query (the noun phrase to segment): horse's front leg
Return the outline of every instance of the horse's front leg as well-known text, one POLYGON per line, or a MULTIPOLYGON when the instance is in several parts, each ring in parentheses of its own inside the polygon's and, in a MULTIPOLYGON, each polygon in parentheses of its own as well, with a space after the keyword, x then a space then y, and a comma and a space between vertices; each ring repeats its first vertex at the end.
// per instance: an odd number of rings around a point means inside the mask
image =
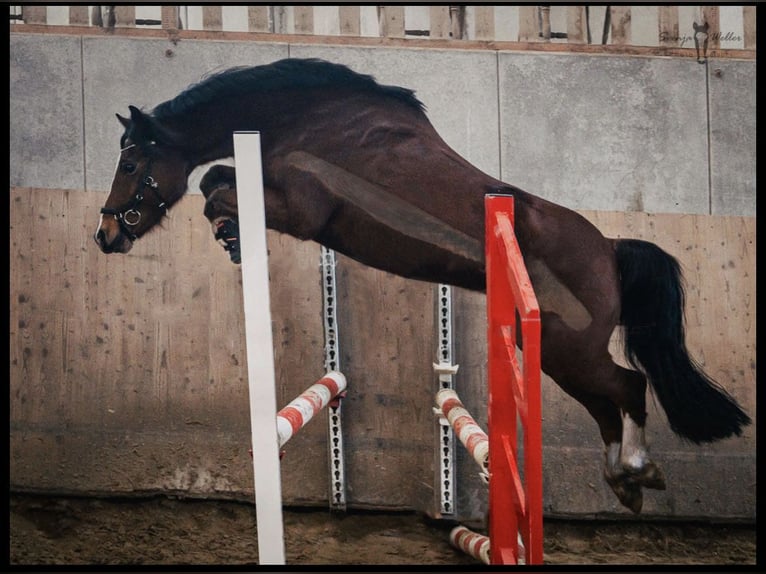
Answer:
POLYGON ((200 183, 200 188, 206 200, 203 213, 212 225, 214 236, 229 254, 231 259, 235 263, 241 263, 241 254, 239 238, 238 212, 235 168, 225 165, 215 165, 204 175, 200 183))

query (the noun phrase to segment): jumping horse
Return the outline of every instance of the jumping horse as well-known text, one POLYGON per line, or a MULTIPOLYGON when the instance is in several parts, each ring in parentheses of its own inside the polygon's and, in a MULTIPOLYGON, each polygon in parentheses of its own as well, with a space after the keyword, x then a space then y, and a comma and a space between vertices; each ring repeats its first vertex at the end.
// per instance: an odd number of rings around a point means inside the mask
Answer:
MULTIPOLYGON (((604 477, 622 504, 637 514, 643 506, 642 488, 665 489, 665 479, 659 467, 650 459, 645 438, 647 380, 667 416, 672 431, 697 445, 740 434, 750 419, 731 396, 688 355, 685 342, 683 277, 678 261, 655 245, 643 240, 606 238, 581 215, 485 174, 456 153, 439 137, 413 90, 381 84, 346 67, 317 59, 285 59, 266 66, 233 68, 206 78, 146 113, 130 105, 129 119, 116 114, 124 129, 117 169, 94 238, 103 253, 128 253, 134 242, 155 226, 187 190, 189 174, 200 165, 233 156, 233 131, 259 131, 261 139, 267 227, 303 240, 313 240, 369 266, 412 279, 444 283, 478 291, 485 290, 484 243, 484 195, 509 193, 515 197, 515 232, 541 308, 541 358, 543 371, 586 408, 598 424, 605 447, 604 477), (625 354, 632 370, 613 363, 607 346, 616 326, 623 326, 625 354)), ((201 185, 206 196, 205 214, 224 239, 236 240, 237 211, 233 167, 219 166, 208 172, 201 185)))

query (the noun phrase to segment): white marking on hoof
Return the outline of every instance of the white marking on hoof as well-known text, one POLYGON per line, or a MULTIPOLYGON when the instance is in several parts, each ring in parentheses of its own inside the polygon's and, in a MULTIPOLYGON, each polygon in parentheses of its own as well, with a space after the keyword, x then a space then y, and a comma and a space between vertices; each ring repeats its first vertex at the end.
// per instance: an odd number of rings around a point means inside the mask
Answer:
POLYGON ((623 412, 622 416, 623 424, 623 439, 620 460, 623 468, 631 472, 640 471, 649 461, 645 437, 645 429, 634 422, 628 413, 623 412))
POLYGON ((606 446, 605 451, 605 468, 608 475, 612 477, 616 477, 623 474, 620 458, 621 448, 621 443, 617 442, 613 442, 606 446))

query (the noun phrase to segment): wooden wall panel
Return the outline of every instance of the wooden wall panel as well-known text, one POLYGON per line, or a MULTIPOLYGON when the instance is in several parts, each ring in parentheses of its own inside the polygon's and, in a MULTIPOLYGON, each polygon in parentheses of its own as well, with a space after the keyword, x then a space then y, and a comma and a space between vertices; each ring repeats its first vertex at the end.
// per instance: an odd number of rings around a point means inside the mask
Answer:
POLYGON ((338 312, 341 364, 347 375, 349 392, 344 404, 344 427, 349 456, 346 467, 350 498, 366 506, 416 507, 422 509, 421 484, 431 487, 433 476, 433 436, 436 429, 432 410, 435 381, 432 364, 436 351, 434 286, 422 282, 410 281, 368 268, 345 257, 339 257, 337 272, 338 288, 338 312))
POLYGON ((657 244, 680 261, 685 276, 687 300, 686 317, 687 341, 690 352, 718 381, 754 413, 755 403, 755 271, 756 267, 755 218, 747 217, 604 212, 587 211, 582 213, 608 236, 646 239, 657 244))
MULTIPOLYGON (((11 189, 10 439, 12 488, 24 490, 108 494, 157 492, 251 499, 252 467, 248 453, 249 423, 240 272, 214 240, 202 212, 202 196, 189 196, 176 206, 164 226, 139 241, 129 255, 102 255, 91 240, 103 195, 76 191, 11 189)), ((435 382, 431 365, 436 351, 434 285, 397 278, 339 256, 337 271, 341 361, 350 385, 344 407, 348 500, 355 507, 433 509, 435 421, 431 412, 435 382)), ((646 238, 679 258, 686 272, 688 345, 691 352, 755 418, 755 218, 604 212, 584 212, 607 236, 646 238)), ((271 293, 279 404, 287 403, 323 373, 323 344, 318 245, 269 232, 271 293)), ((598 469, 598 436, 584 409, 545 380, 546 507, 592 508, 587 489, 576 488, 581 477, 552 478, 557 468, 570 468, 573 451, 593 457, 589 468, 598 469)), ((486 421, 484 296, 456 289, 454 299, 458 391, 479 421, 486 421)), ((288 443, 282 465, 285 504, 325 505, 327 498, 326 416, 321 416, 288 443)), ((677 450, 707 492, 724 486, 700 469, 717 457, 737 453, 743 464, 754 463, 755 425, 740 439, 700 449, 676 442, 660 418, 652 417, 652 440, 659 460, 677 450)), ((480 519, 487 501, 470 460, 458 449, 459 507, 467 518, 480 519)), ((686 504, 673 489, 655 496, 667 507, 686 504)), ((613 504, 594 470, 601 504, 613 504)))
MULTIPOLYGON (((20 189, 11 191, 11 352, 12 440, 18 461, 13 464, 12 481, 19 488, 97 493, 150 492, 154 489, 186 490, 186 495, 215 495, 250 497, 249 422, 240 271, 217 244, 202 213, 202 196, 188 196, 174 208, 165 224, 137 242, 130 255, 101 255, 92 239, 103 195, 73 191, 20 189), (39 445, 48 444, 47 432, 63 433, 67 448, 52 458, 37 449, 22 446, 33 432, 39 445), (75 473, 42 472, 30 459, 74 468, 76 459, 86 471, 75 473), (190 476, 218 476, 215 482, 195 482, 190 476), (103 457, 101 472, 92 456, 103 457)), ((349 380, 349 396, 345 402, 350 504, 410 509, 420 504, 422 483, 431 482, 434 420, 430 412, 434 382, 431 364, 435 349, 432 287, 424 283, 405 281, 345 259, 339 263, 339 331, 343 369, 349 380)), ((269 232, 270 272, 278 403, 283 406, 324 373, 322 303, 318 245, 269 232)), ((286 504, 322 504, 327 498, 327 425, 324 413, 288 443, 283 464, 283 493, 286 504)))

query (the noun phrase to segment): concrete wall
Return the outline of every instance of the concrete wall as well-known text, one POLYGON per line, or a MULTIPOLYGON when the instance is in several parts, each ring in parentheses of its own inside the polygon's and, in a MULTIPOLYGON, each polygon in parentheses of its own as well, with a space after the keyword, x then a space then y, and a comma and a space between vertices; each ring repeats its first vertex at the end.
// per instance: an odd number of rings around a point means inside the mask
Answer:
MULTIPOLYGON (((253 42, 183 40, 175 45, 163 39, 13 33, 10 46, 11 330, 11 486, 20 490, 107 493, 170 492, 196 496, 249 496, 248 424, 239 274, 213 240, 196 194, 177 205, 166 227, 141 240, 129 256, 103 256, 90 238, 112 176, 121 129, 113 113, 126 113, 128 104, 152 108, 210 71, 234 65, 266 63, 286 56, 321 57, 349 65, 382 81, 416 89, 437 129, 456 150, 486 172, 582 212, 608 235, 653 239, 682 260, 689 279, 689 348, 755 418, 755 62, 729 59, 699 65, 694 59, 647 58, 253 42)), ((433 446, 435 427, 429 411, 434 381, 430 366, 436 352, 433 286, 392 277, 341 258, 338 265, 342 358, 351 388, 346 407, 349 495, 352 505, 433 510, 433 446)), ((649 433, 654 455, 668 474, 669 490, 647 494, 646 514, 755 520, 755 426, 743 438, 695 449, 670 435, 662 414, 651 410, 649 433)), ((280 400, 286 402, 322 372, 320 302, 317 246, 270 234, 272 287, 280 400)), ((548 514, 624 514, 601 479, 601 447, 595 424, 582 407, 544 380, 545 507, 548 514)), ((485 422, 484 304, 482 295, 456 290, 458 389, 479 418, 485 422)), ((324 432, 320 424, 295 438, 282 469, 286 502, 319 505, 327 493, 324 432)), ((487 496, 461 452, 459 509, 464 518, 479 518, 487 496)))

